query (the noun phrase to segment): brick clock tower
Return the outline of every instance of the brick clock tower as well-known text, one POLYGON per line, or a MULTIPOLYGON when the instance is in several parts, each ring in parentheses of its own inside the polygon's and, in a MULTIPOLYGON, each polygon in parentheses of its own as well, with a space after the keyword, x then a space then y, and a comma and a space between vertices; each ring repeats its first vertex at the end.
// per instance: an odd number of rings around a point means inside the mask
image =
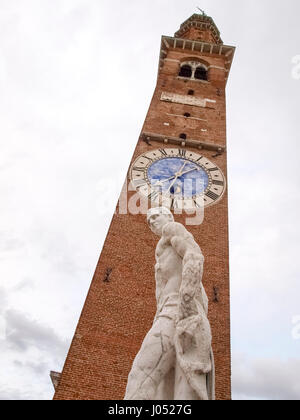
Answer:
POLYGON ((56 390, 54 400, 120 400, 124 398, 128 375, 135 357, 145 336, 152 324, 156 309, 154 268, 155 262, 155 249, 158 239, 148 228, 145 215, 130 210, 130 203, 137 201, 137 196, 155 208, 165 192, 169 193, 162 203, 174 210, 175 221, 186 224, 186 214, 179 209, 200 206, 201 199, 205 206, 203 224, 187 226, 201 248, 205 258, 203 282, 209 301, 209 319, 212 329, 217 401, 231 399, 230 313, 229 276, 227 181, 226 154, 226 112, 225 89, 234 54, 235 48, 223 44, 219 31, 212 18, 205 15, 194 14, 184 22, 173 37, 162 36, 157 83, 147 116, 138 141, 123 190, 127 199, 126 210, 120 200, 115 212, 62 373, 51 373, 56 390), (190 188, 182 185, 170 175, 168 164, 181 166, 184 161, 186 176, 191 178, 190 188), (156 174, 161 172, 165 178, 158 186, 150 183, 150 172, 156 174), (194 191, 193 184, 197 177, 201 178, 202 189, 194 191))

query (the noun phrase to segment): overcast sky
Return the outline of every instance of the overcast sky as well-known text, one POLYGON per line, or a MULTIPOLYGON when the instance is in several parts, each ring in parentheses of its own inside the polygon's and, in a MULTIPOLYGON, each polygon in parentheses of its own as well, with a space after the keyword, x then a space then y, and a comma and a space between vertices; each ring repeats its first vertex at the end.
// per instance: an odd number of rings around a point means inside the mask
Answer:
POLYGON ((225 44, 238 46, 227 89, 231 275, 233 398, 238 399, 300 399, 300 262, 299 253, 300 211, 299 138, 300 58, 299 25, 300 5, 298 0, 203 0, 199 3, 189 0, 25 0, 0 0, 0 355, 0 399, 51 399, 54 391, 49 378, 49 370, 61 371, 96 265, 122 184, 155 87, 161 35, 173 35, 181 23, 201 7, 215 20, 225 44), (105 183, 110 185, 110 195, 104 192, 105 183), (103 194, 106 207, 100 205, 103 194))

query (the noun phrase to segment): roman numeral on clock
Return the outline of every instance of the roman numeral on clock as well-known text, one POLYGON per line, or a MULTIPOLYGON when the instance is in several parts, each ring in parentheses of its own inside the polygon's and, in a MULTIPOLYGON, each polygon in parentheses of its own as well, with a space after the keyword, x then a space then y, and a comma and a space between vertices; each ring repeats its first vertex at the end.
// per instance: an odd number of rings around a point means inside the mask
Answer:
POLYGON ((213 172, 213 171, 217 171, 220 169, 217 167, 212 168, 208 169, 208 171, 213 172))
POLYGON ((215 200, 219 198, 219 197, 220 196, 215 193, 209 190, 205 195, 215 201, 215 200))
POLYGON ((164 156, 168 156, 167 151, 166 153, 165 149, 159 149, 160 153, 164 156))
POLYGON ((147 185, 147 182, 145 180, 141 179, 142 180, 133 180, 133 181, 135 188, 139 188, 145 185, 147 185))
POLYGON ((224 185, 224 182, 219 180, 214 180, 213 179, 212 184, 222 186, 224 185))
POLYGON ((152 159, 144 155, 141 157, 147 159, 150 161, 152 161, 152 159))
POLYGON ((178 156, 185 157, 186 155, 186 150, 182 149, 178 149, 178 156))
POLYGON ((134 166, 133 169, 134 170, 144 172, 145 168, 141 167, 134 166))
POLYGON ((180 208, 179 207, 178 200, 176 198, 172 198, 170 207, 176 209, 180 208))
POLYGON ((203 207, 199 205, 195 199, 193 201, 196 208, 200 208, 203 207))
POLYGON ((148 199, 151 201, 155 201, 159 196, 160 195, 159 192, 155 191, 153 191, 148 195, 148 199))

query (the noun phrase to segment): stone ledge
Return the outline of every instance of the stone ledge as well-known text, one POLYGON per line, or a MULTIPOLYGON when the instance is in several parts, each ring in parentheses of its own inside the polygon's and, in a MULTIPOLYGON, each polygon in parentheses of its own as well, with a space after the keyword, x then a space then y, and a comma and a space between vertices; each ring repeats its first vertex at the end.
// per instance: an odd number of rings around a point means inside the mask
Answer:
POLYGON ((218 144, 201 141, 197 140, 189 139, 184 140, 178 137, 166 136, 160 134, 145 132, 141 133, 141 139, 147 143, 151 141, 155 141, 160 142, 166 144, 172 144, 177 145, 183 147, 187 146, 195 148, 199 150, 203 149, 216 151, 221 153, 226 151, 226 147, 218 144))
POLYGON ((58 386, 61 378, 61 373, 56 372, 54 371, 50 371, 50 377, 55 390, 58 386))

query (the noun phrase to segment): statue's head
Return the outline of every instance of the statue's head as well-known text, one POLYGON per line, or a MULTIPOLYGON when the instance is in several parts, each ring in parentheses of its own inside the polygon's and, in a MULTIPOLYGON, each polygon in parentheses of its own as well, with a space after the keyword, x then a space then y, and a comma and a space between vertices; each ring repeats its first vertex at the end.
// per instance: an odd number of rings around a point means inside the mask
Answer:
POLYGON ((159 236, 162 236, 162 232, 163 228, 166 224, 174 221, 174 218, 170 210, 165 207, 158 207, 156 208, 152 208, 148 210, 147 215, 147 221, 149 226, 153 233, 154 233, 159 236))

